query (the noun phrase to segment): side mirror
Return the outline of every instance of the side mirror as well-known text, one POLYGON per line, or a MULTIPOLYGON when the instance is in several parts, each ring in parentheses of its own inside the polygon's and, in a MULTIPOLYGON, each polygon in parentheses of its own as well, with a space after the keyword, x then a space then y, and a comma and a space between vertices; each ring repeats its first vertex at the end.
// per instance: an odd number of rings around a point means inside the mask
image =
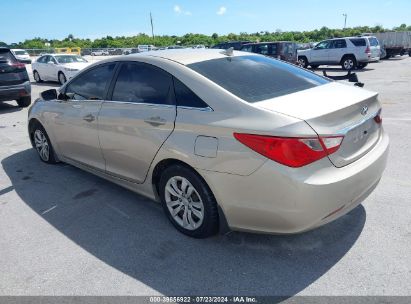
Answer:
POLYGON ((43 100, 53 100, 57 99, 57 90, 55 89, 51 89, 49 90, 43 91, 40 95, 43 100))

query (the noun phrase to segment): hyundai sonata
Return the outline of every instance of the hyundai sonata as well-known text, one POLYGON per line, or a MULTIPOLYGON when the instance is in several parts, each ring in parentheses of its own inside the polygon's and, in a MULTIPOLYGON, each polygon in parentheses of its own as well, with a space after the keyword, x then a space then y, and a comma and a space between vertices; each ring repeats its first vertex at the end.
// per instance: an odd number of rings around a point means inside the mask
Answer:
POLYGON ((183 233, 195 237, 207 237, 221 230, 229 229, 273 233, 296 233, 312 229, 336 219, 356 207, 373 191, 380 179, 386 164, 389 141, 382 127, 381 106, 375 93, 351 86, 340 84, 293 65, 260 55, 235 51, 186 49, 161 51, 112 58, 91 65, 71 79, 57 91, 53 90, 45 91, 29 110, 29 133, 32 144, 37 150, 41 160, 47 163, 65 162, 86 170, 160 202, 172 224, 183 233))

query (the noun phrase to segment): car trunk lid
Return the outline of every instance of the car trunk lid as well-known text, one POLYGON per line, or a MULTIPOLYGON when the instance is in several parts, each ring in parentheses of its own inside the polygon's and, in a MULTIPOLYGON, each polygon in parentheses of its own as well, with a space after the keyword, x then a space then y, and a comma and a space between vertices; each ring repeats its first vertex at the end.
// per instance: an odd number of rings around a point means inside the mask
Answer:
POLYGON ((380 113, 381 107, 377 98, 377 93, 371 92, 351 86, 333 82, 328 84, 291 94, 256 103, 256 105, 262 108, 295 117, 306 121, 319 136, 334 136, 343 135, 344 138, 339 149, 334 153, 329 155, 330 161, 337 167, 343 167, 357 160, 363 156, 375 146, 381 134, 381 124, 375 117, 380 113))

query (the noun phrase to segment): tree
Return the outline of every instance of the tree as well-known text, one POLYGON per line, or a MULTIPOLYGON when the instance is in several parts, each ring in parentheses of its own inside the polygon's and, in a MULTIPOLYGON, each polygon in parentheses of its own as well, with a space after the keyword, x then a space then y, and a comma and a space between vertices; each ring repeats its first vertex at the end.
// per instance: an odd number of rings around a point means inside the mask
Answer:
POLYGON ((217 33, 213 33, 211 37, 212 37, 213 40, 217 40, 219 36, 218 35, 217 33))

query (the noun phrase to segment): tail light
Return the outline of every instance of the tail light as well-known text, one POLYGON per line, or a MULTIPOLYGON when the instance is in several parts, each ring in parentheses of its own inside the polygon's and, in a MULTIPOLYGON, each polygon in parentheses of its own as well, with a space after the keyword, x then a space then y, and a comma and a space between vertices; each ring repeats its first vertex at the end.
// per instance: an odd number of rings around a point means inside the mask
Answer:
POLYGON ((377 114, 374 118, 374 121, 378 124, 382 124, 382 120, 381 111, 380 109, 377 114))
POLYGON ((16 68, 23 69, 25 68, 25 64, 20 62, 15 62, 11 64, 11 66, 16 68))
POLYGON ((365 52, 367 54, 371 54, 371 51, 369 47, 367 45, 365 52))
POLYGON ((302 167, 325 157, 337 151, 342 143, 343 136, 299 138, 289 137, 277 137, 251 134, 233 133, 234 137, 243 144, 256 152, 270 159, 287 166, 295 168, 302 167))

